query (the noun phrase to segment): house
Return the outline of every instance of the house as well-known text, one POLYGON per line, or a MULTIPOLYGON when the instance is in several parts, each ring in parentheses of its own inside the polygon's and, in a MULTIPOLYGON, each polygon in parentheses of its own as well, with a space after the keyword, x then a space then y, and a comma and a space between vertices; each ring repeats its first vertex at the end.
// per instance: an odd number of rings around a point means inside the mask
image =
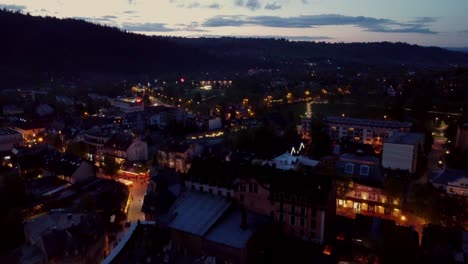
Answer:
POLYGON ((126 161, 144 161, 148 160, 148 147, 146 142, 142 140, 138 137, 134 138, 133 136, 126 134, 114 134, 104 145, 103 153, 115 158, 117 163, 122 164, 126 161))
POLYGON ((10 128, 0 128, 0 152, 8 152, 12 150, 13 148, 24 145, 23 144, 23 138, 21 134, 17 131, 10 128))
POLYGON ((153 107, 149 107, 145 109, 145 111, 147 118, 148 125, 162 129, 166 128, 170 123, 178 123, 183 121, 185 117, 185 113, 182 109, 178 108, 163 106, 157 106, 153 107))
POLYGON ((94 166, 90 163, 78 157, 73 156, 69 154, 66 154, 55 151, 51 151, 45 155, 44 168, 45 171, 44 176, 55 176, 60 179, 65 180, 73 184, 78 183, 94 178, 96 175, 96 171, 94 166))
POLYGON ((402 170, 407 171, 410 173, 415 173, 416 171, 418 158, 423 154, 424 140, 425 136, 421 133, 403 133, 399 132, 388 138, 384 139, 383 151, 382 160, 382 166, 387 169, 396 170, 402 170))
POLYGON ((412 124, 408 122, 403 122, 383 120, 362 119, 358 118, 338 117, 328 117, 326 121, 328 128, 328 134, 333 141, 337 141, 346 138, 352 141, 374 145, 382 145, 383 139, 389 137, 398 132, 409 132, 412 124))
POLYGON ((336 211, 336 206, 335 202, 336 196, 335 190, 332 182, 330 178, 325 176, 299 173, 291 171, 287 171, 275 175, 271 178, 270 191, 270 200, 272 204, 273 214, 274 219, 282 225, 282 229, 285 234, 302 239, 306 241, 311 241, 322 244, 330 239, 330 231, 336 211))
POLYGON ((338 208, 343 211, 350 210, 355 213, 369 214, 384 217, 395 218, 401 216, 401 203, 400 198, 390 196, 384 193, 383 188, 384 177, 381 170, 380 161, 377 157, 370 156, 366 156, 361 153, 355 154, 342 154, 336 163, 336 173, 340 179, 337 181, 338 189, 338 193, 336 203, 338 208))
POLYGON ((87 147, 87 153, 86 155, 89 160, 92 161, 102 160, 104 152, 104 144, 109 140, 111 136, 110 134, 99 129, 94 129, 83 133, 81 136, 81 141, 85 143, 87 147))
POLYGON ((97 215, 89 214, 56 213, 51 212, 32 219, 25 222, 24 228, 26 243, 40 249, 40 253, 44 263, 93 263, 101 261, 106 253, 105 247, 106 243, 105 234, 106 232, 105 223, 102 218, 97 215))
POLYGON ((145 110, 144 109, 144 105, 141 98, 124 98, 118 97, 111 101, 111 104, 116 107, 121 111, 125 113, 137 112, 145 110))
POLYGON ((268 217, 266 217, 249 212, 243 209, 234 208, 231 200, 223 197, 195 191, 188 193, 177 200, 169 215, 169 220, 168 227, 170 231, 171 240, 175 249, 180 252, 185 252, 191 255, 205 255, 214 256, 216 260, 225 263, 249 263, 255 255, 259 253, 262 243, 256 243, 262 229, 268 222, 268 217))
POLYGON ((191 163, 193 157, 200 154, 202 150, 201 146, 197 144, 189 144, 185 142, 181 142, 169 141, 161 147, 158 151, 158 164, 171 168, 175 168, 177 172, 186 173, 190 167, 191 163))
POLYGON ((457 170, 448 168, 441 171, 433 172, 429 179, 429 181, 434 187, 442 190, 447 192, 448 194, 464 196, 468 196, 468 171, 457 170))
POLYGON ((24 118, 20 118, 16 123, 14 129, 19 132, 20 132, 23 138, 25 146, 26 145, 34 145, 43 141, 39 135, 45 133, 46 129, 46 123, 48 123, 44 120, 28 120, 24 118))

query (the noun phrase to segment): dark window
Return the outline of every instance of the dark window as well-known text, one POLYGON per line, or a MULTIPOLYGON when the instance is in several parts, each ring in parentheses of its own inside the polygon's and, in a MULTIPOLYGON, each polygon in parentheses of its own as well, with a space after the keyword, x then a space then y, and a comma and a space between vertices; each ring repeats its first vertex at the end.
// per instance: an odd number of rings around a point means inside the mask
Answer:
POLYGON ((213 189, 211 187, 209 190, 210 195, 211 194, 213 193, 213 189))
POLYGON ((249 183, 249 192, 253 192, 253 184, 251 183, 249 183))
POLYGON ((242 194, 240 194, 240 202, 243 202, 244 200, 244 195, 242 194))
POLYGON ((199 186, 199 191, 203 192, 203 186, 199 186))
POLYGON ((231 198, 231 193, 229 192, 227 192, 227 198, 231 198))
POLYGON ((300 218, 300 226, 303 227, 305 226, 305 219, 304 218, 300 218))
POLYGON ((278 218, 279 222, 283 223, 284 222, 284 218, 283 213, 279 213, 278 218))
POLYGON ((290 209, 291 214, 295 214, 295 206, 293 205, 291 205, 291 211, 290 209))
POLYGON ((283 202, 280 202, 279 205, 279 209, 280 211, 284 211, 284 207, 283 202))
POLYGON ((246 192, 246 188, 245 184, 241 183, 243 184, 240 184, 240 191, 242 192, 246 192))
POLYGON ((291 215, 290 218, 290 223, 291 225, 295 225, 295 220, 296 220, 294 215, 291 215))
POLYGON ((258 193, 258 185, 257 184, 253 184, 253 189, 255 190, 252 190, 256 193, 258 193))
POLYGON ((218 190, 218 196, 221 196, 222 194, 221 190, 218 190))
POLYGON ((305 211, 306 211, 304 207, 301 207, 301 216, 305 216, 305 211))

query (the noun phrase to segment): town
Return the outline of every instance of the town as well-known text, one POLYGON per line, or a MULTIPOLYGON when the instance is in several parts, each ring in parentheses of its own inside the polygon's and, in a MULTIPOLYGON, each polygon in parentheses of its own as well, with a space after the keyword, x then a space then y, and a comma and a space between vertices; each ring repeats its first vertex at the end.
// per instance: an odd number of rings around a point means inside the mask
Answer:
MULTIPOLYGON (((380 118, 362 108, 360 116, 342 107, 358 99, 352 85, 335 88, 321 88, 318 82, 295 83, 273 76, 263 96, 231 91, 237 85, 265 79, 250 71, 237 79, 202 80, 185 77, 129 85, 113 97, 94 92, 75 94, 63 89, 12 89, 3 91, 4 98, 16 98, 3 105, 1 136, 3 191, 4 209, 8 216, 3 223, 8 229, 6 238, 18 247, 10 257, 29 263, 70 262, 136 263, 148 259, 156 262, 189 263, 220 260, 229 263, 319 261, 355 260, 364 261, 417 261, 436 258, 442 261, 458 261, 466 252, 467 226, 468 171, 464 161, 468 148, 468 124, 463 122, 463 111, 444 112, 426 108, 423 112, 392 108, 384 109, 380 118)), ((411 87, 404 83, 395 85, 401 90, 395 90, 383 80, 382 89, 392 101, 411 87)))

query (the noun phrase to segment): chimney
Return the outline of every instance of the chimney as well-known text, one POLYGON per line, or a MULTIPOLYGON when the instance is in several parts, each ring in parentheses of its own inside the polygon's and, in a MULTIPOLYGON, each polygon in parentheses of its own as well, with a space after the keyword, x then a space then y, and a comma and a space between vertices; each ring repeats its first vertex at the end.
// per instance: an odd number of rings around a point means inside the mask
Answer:
POLYGON ((246 230, 248 228, 247 219, 247 215, 244 205, 242 205, 240 211, 241 209, 241 224, 240 226, 242 230, 246 230))

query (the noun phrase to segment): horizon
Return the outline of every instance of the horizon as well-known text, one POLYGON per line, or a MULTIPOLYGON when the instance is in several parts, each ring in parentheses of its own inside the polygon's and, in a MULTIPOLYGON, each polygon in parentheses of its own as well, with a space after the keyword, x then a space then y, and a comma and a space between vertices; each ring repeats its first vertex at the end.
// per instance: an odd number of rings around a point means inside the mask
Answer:
POLYGON ((320 0, 276 1, 249 0, 217 1, 200 0, 196 1, 170 0, 157 3, 149 0, 113 0, 101 1, 97 4, 89 0, 77 2, 66 0, 59 1, 51 0, 38 2, 31 0, 19 0, 15 1, 0 1, 0 8, 27 13, 36 16, 50 16, 60 18, 75 18, 98 24, 117 27, 126 31, 147 35, 199 38, 233 37, 242 38, 283 38, 293 41, 317 41, 331 43, 400 42, 428 47, 453 48, 468 48, 468 18, 463 13, 468 7, 468 3, 454 0, 458 5, 429 1, 415 0, 410 3, 400 0, 393 3, 384 3, 384 1, 356 0, 351 1, 333 0, 324 2, 320 0))

